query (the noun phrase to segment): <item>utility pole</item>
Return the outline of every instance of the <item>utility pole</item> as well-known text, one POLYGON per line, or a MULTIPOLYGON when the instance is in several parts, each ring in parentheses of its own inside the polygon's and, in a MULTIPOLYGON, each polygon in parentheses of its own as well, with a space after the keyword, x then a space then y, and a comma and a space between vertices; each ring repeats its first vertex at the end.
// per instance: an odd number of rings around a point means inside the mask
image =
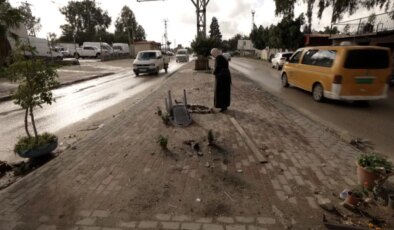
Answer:
POLYGON ((209 0, 191 0, 193 4, 194 4, 196 8, 197 18, 197 36, 201 36, 205 38, 206 36, 206 8, 209 2, 209 0))
MULTIPOLYGON (((205 39, 206 35, 206 8, 210 0, 191 0, 193 4, 194 4, 196 8, 197 20, 197 36, 203 36, 205 39)), ((157 1, 165 1, 163 0, 137 0, 137 2, 157 1)))
POLYGON ((255 14, 255 10, 252 9, 251 11, 252 17, 252 30, 253 30, 255 23, 254 18, 255 14))
POLYGON ((165 46, 165 50, 168 51, 169 49, 168 44, 168 40, 167 27, 168 19, 164 19, 165 32, 164 34, 165 46))

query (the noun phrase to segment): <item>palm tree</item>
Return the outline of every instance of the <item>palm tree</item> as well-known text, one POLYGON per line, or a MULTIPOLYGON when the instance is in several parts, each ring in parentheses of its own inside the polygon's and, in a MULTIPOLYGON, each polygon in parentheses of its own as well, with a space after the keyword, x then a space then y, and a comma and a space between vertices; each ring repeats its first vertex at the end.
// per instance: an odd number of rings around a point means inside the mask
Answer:
POLYGON ((14 8, 9 4, 7 0, 0 0, 0 68, 4 65, 6 58, 10 53, 11 51, 11 47, 9 42, 7 38, 8 36, 16 39, 17 35, 11 32, 9 28, 18 28, 21 22, 23 22, 23 17, 21 13, 18 9, 14 8))

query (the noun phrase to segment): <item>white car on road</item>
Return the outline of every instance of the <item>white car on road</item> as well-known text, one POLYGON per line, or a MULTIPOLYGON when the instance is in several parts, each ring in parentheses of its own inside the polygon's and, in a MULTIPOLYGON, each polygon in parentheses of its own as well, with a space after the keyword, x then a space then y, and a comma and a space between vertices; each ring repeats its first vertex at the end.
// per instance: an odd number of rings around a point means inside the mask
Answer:
POLYGON ((148 50, 144 51, 139 51, 133 63, 133 70, 137 77, 141 73, 151 73, 158 74, 160 70, 164 69, 166 73, 168 69, 169 57, 163 55, 161 51, 157 50, 148 50))
POLYGON ((276 68, 278 70, 282 69, 283 66, 286 62, 291 57, 293 53, 291 52, 282 52, 278 53, 273 57, 271 61, 272 65, 272 68, 276 68))

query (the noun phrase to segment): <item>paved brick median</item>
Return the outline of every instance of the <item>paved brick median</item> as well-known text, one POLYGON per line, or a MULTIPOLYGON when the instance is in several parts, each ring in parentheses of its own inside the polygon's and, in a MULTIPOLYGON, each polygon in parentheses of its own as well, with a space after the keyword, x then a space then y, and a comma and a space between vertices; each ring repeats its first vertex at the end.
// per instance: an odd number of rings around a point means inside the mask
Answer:
POLYGON ((321 228, 322 211, 318 206, 319 201, 331 200, 338 202, 336 196, 343 188, 355 185, 355 173, 354 164, 358 151, 342 141, 328 129, 310 120, 233 71, 232 104, 227 113, 193 114, 194 123, 187 128, 167 127, 156 113, 158 105, 164 110, 164 100, 168 90, 172 90, 174 98, 180 101, 186 88, 189 103, 212 106, 214 75, 193 72, 191 63, 171 77, 156 91, 136 105, 132 106, 78 143, 75 149, 71 149, 0 193, 0 229, 194 229, 213 230, 294 229, 321 228), (250 148, 250 144, 234 125, 231 118, 237 121, 253 144, 268 161, 264 164, 259 163, 254 152, 250 148), (162 151, 156 142, 159 134, 169 137, 169 151, 162 151), (188 140, 199 142, 203 156, 199 156, 191 147, 182 143, 188 140), (208 147, 206 139, 208 130, 213 130, 217 143, 217 147, 208 147))

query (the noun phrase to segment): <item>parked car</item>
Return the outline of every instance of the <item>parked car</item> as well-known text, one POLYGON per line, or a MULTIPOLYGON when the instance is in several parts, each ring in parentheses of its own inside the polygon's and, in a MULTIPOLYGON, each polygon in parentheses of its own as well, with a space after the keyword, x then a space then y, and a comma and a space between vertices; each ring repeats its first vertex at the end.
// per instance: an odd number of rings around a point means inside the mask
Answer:
POLYGON ((70 56, 70 52, 66 49, 64 47, 60 47, 56 46, 57 47, 53 47, 52 50, 53 51, 61 53, 63 56, 63 57, 67 57, 70 56))
POLYGON ((74 57, 78 59, 78 58, 82 57, 83 58, 90 57, 101 58, 101 52, 105 52, 107 51, 97 48, 99 47, 85 45, 77 49, 76 52, 74 55, 74 57))
POLYGON ((231 61, 231 55, 228 53, 223 53, 223 56, 228 60, 226 61, 231 61))
POLYGON ((119 54, 129 54, 130 51, 129 46, 127 43, 113 43, 113 44, 112 48, 114 53, 119 54))
POLYGON ((187 49, 179 49, 176 53, 176 62, 189 62, 189 54, 187 49))
POLYGON ((293 53, 294 52, 279 52, 281 53, 277 53, 271 60, 272 65, 272 68, 276 68, 277 70, 281 70, 284 64, 286 63, 293 53))
POLYGON ((318 47, 302 48, 296 51, 285 65, 281 76, 282 86, 287 88, 290 84, 302 89, 312 92, 313 99, 316 101, 321 101, 325 98, 340 100, 363 101, 383 99, 387 97, 391 72, 391 65, 390 50, 386 48, 374 46, 328 46, 324 47, 318 47))
POLYGON ((158 74, 160 70, 164 69, 166 73, 168 69, 169 59, 169 57, 167 56, 162 55, 162 52, 158 50, 148 50, 144 51, 139 51, 133 63, 133 70, 137 77, 141 73, 153 73, 158 74))

